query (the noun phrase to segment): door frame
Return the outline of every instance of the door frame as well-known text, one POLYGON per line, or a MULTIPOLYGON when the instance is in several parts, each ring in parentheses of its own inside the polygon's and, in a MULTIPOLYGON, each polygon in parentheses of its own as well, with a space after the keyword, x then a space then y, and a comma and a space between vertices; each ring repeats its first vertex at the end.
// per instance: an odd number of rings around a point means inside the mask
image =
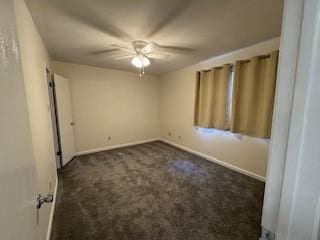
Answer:
POLYGON ((285 162, 291 117, 294 91, 296 79, 296 70, 298 59, 298 51, 300 43, 300 35, 304 0, 285 0, 284 4, 283 17, 279 56, 277 84, 276 90, 271 139, 269 153, 264 199, 262 219, 261 223, 262 229, 262 237, 268 233, 274 235, 276 231, 279 211, 283 177, 284 172, 285 162))
MULTIPOLYGON (((306 131, 306 122, 310 116, 310 109, 316 101, 320 102, 320 96, 315 95, 313 87, 318 87, 315 80, 319 75, 314 64, 320 61, 319 43, 320 27, 320 2, 316 0, 285 0, 281 39, 277 89, 275 108, 266 182, 262 221, 262 234, 261 239, 273 239, 290 240, 301 239, 301 233, 305 233, 303 239, 315 240, 319 238, 320 200, 316 201, 320 194, 320 182, 318 177, 309 181, 305 180, 306 171, 312 173, 320 166, 315 165, 314 156, 306 159, 305 155, 319 151, 315 145, 313 152, 304 145, 313 141, 312 145, 320 141, 317 131, 311 133, 306 131), (302 199, 301 195, 304 189, 308 189, 311 184, 313 188, 312 198, 302 199), (297 206, 298 202, 308 206, 303 213, 297 206), (309 162, 309 166, 304 165, 303 162, 309 162), (306 134, 313 137, 305 138, 306 134), (271 238, 266 237, 269 233, 271 238), (311 215, 316 212, 316 216, 311 215)), ((320 127, 315 125, 316 129, 320 127)))

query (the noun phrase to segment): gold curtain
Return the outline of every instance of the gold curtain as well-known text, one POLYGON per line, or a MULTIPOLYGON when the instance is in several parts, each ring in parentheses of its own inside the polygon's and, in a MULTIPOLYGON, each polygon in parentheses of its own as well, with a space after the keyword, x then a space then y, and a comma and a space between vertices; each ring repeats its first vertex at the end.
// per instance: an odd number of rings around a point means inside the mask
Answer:
POLYGON ((211 69, 212 70, 197 72, 196 93, 195 110, 195 114, 194 125, 196 126, 208 128, 213 128, 225 130, 229 129, 229 112, 228 101, 227 97, 230 78, 231 68, 231 64, 225 64, 224 66, 211 69))
POLYGON ((241 133, 252 136, 264 138, 270 138, 274 100, 277 73, 278 51, 274 51, 268 56, 253 57, 248 61, 237 61, 235 67, 235 74, 233 94, 232 114, 231 123, 231 132, 241 133))

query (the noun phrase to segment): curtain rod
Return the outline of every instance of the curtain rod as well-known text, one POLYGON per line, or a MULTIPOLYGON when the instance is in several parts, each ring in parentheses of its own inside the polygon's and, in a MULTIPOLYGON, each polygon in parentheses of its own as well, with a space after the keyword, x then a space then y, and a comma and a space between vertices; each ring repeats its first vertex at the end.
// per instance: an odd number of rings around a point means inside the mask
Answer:
MULTIPOLYGON (((271 54, 266 54, 258 56, 258 58, 259 60, 271 57, 271 54)), ((200 72, 202 71, 206 72, 209 71, 214 68, 216 69, 220 69, 223 68, 223 64, 222 66, 215 67, 209 68, 211 69, 200 70, 200 72)), ((246 59, 248 60, 238 60, 242 63, 245 63, 250 62, 250 59, 246 59)), ((229 63, 231 68, 233 68, 234 64, 229 63)))
MULTIPOLYGON (((258 56, 259 61, 260 60, 271 57, 271 54, 264 54, 266 55, 262 55, 258 56)), ((246 63, 251 61, 251 59, 246 59, 248 60, 240 60, 241 63, 246 63)))
POLYGON ((234 64, 230 63, 229 63, 227 64, 221 65, 223 66, 213 67, 209 69, 201 70, 197 71, 200 72, 202 71, 205 72, 211 71, 213 69, 222 69, 224 66, 225 65, 230 65, 228 66, 232 68, 234 64))

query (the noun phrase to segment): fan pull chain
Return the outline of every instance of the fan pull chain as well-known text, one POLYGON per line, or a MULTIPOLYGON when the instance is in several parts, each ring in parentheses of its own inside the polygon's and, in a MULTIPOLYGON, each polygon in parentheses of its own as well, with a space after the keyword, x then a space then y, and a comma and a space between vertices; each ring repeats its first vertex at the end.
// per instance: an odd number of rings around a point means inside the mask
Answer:
POLYGON ((143 67, 139 69, 140 73, 139 71, 139 77, 142 78, 142 77, 145 73, 144 66, 141 66, 143 67))

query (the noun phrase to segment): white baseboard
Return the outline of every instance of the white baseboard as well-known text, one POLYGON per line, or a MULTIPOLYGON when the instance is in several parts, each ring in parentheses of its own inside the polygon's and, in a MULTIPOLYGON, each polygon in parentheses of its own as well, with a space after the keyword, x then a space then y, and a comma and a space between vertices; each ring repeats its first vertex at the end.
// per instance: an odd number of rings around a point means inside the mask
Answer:
POLYGON ((211 161, 220 165, 248 176, 263 182, 265 182, 265 177, 261 176, 251 172, 238 167, 225 162, 217 159, 213 157, 208 155, 189 148, 173 142, 169 141, 165 139, 160 138, 160 141, 162 141, 176 147, 194 154, 204 158, 207 160, 211 161))
POLYGON ((77 156, 93 153, 103 151, 119 148, 124 147, 136 145, 146 143, 161 140, 158 138, 152 138, 154 139, 150 139, 138 141, 127 143, 115 145, 109 146, 104 147, 100 148, 91 149, 77 152, 76 155, 77 156))
POLYGON ((54 198, 51 206, 51 210, 49 218, 48 228, 47 229, 46 240, 50 240, 51 231, 52 227, 53 219, 55 207, 57 195, 58 183, 58 177, 57 177, 55 185, 54 193, 53 193, 54 198))

